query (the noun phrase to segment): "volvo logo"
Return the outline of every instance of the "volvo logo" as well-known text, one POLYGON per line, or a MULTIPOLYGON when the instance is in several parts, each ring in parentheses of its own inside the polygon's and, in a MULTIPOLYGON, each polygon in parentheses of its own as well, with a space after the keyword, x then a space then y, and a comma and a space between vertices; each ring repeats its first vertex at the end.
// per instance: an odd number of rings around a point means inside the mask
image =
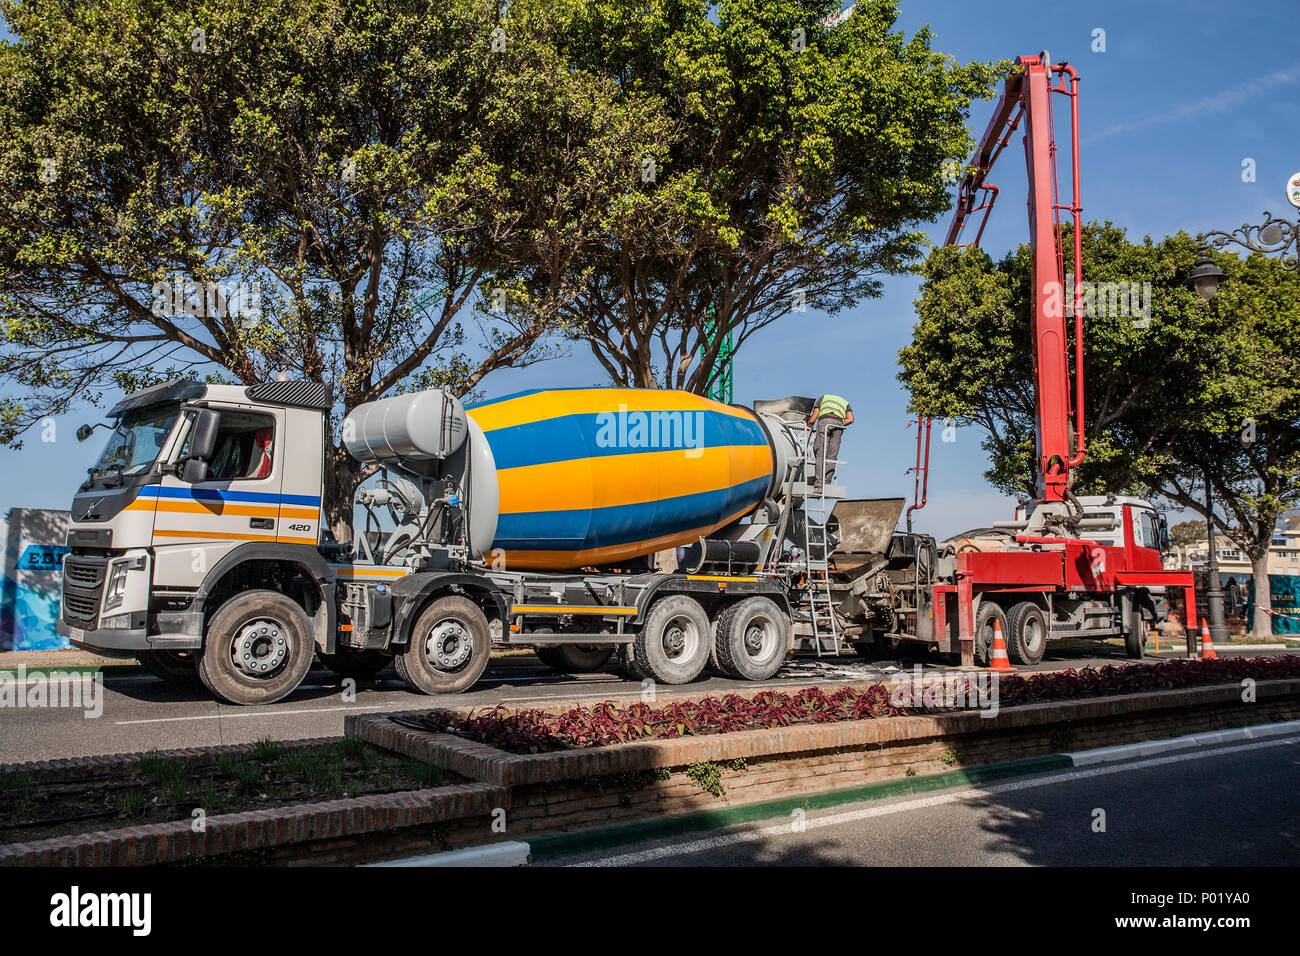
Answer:
POLYGON ((103 496, 88 505, 87 507, 79 520, 89 520, 98 516, 95 513, 97 506, 105 500, 103 496))

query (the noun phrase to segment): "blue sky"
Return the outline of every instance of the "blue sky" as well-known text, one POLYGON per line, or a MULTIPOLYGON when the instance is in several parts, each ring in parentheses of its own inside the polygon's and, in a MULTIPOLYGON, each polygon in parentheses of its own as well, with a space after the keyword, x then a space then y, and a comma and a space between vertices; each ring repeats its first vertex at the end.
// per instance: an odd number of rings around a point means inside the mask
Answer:
MULTIPOLYGON (((1067 59, 1081 74, 1082 197, 1085 219, 1111 220, 1136 237, 1232 228, 1262 219, 1262 212, 1292 213, 1283 196, 1285 181, 1300 168, 1300 57, 1295 3, 1271 0, 1226 4, 1192 0, 1136 0, 1069 5, 1015 0, 989 3, 903 1, 900 25, 909 35, 925 24, 932 25, 935 47, 963 60, 1008 58, 1047 49, 1055 60, 1067 59), (1091 52, 1095 29, 1105 30, 1106 52, 1091 52), (1255 161, 1256 182, 1242 182, 1242 162, 1255 161)), ((910 340, 917 280, 902 276, 885 282, 884 296, 832 317, 810 312, 772 326, 754 338, 736 358, 735 401, 835 392, 851 399, 858 421, 843 439, 841 477, 854 497, 910 495, 911 479, 905 474, 914 453, 903 393, 896 380, 898 350, 910 340)), ((1010 515, 1015 503, 991 489, 981 476, 986 464, 977 430, 962 428, 953 443, 933 442, 930 505, 916 517, 918 529, 945 535, 1010 515)), ((72 435, 78 422, 95 419, 89 410, 58 421, 57 442, 46 444, 33 432, 22 451, 0 451, 0 507, 65 507, 98 448, 78 445, 72 435)), ((982 245, 994 256, 1026 240, 1023 163, 1017 142, 991 177, 1003 190, 982 245)), ((576 347, 567 358, 488 376, 483 389, 490 395, 528 388, 599 383, 603 377, 594 360, 576 347)), ((976 136, 984 130, 992 103, 979 103, 970 122, 976 136)), ((941 242, 946 220, 928 229, 932 238, 941 242)))

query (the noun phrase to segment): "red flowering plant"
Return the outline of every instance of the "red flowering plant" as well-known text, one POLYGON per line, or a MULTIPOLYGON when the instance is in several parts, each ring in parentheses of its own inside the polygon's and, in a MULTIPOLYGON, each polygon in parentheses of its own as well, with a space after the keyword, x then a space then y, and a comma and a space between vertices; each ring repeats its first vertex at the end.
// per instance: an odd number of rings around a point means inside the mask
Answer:
MULTIPOLYGON (((734 693, 694 701, 680 700, 656 707, 642 701, 626 704, 607 701, 554 713, 538 710, 512 710, 503 704, 464 715, 441 708, 415 719, 401 718, 398 722, 422 730, 456 734, 516 754, 596 747, 637 741, 907 715, 908 709, 893 702, 889 685, 877 684, 860 689, 845 686, 829 693, 818 687, 805 687, 791 694, 766 689, 748 698, 734 693)), ((1276 657, 1239 657, 1208 661, 1178 660, 1142 665, 1106 666, 1027 675, 999 675, 998 692, 1000 707, 1049 701, 1258 680, 1300 678, 1300 655, 1276 657)))

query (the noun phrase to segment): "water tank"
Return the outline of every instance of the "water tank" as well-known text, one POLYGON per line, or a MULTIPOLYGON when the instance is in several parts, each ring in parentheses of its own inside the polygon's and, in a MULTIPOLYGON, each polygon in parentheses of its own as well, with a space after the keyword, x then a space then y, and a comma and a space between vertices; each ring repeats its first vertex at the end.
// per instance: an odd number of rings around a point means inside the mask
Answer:
POLYGON ((456 399, 442 390, 432 389, 367 403, 354 409, 345 420, 343 428, 344 443, 352 456, 363 462, 407 461, 415 462, 449 458, 465 441, 467 426, 464 410, 456 399))
POLYGON ((468 406, 467 415, 481 428, 495 464, 499 503, 493 548, 504 552, 507 568, 564 570, 622 561, 695 542, 752 511, 773 486, 775 461, 767 430, 751 410, 722 404, 692 393, 655 389, 577 388, 522 392, 468 406))

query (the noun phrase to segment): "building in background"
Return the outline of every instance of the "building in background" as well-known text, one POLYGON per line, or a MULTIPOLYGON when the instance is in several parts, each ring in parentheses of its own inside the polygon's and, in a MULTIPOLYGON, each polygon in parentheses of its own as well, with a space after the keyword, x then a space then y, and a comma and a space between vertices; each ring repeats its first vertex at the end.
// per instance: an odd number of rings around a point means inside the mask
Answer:
POLYGON ((67 641, 56 633, 62 578, 61 567, 70 515, 64 510, 12 508, 0 520, 0 539, 3 543, 3 573, 0 577, 0 650, 40 650, 68 646, 67 641))
MULTIPOLYGON (((1268 574, 1275 576, 1300 575, 1300 512, 1285 515, 1275 530, 1268 557, 1268 574)), ((1245 585, 1251 577, 1252 567, 1249 556, 1222 533, 1216 535, 1220 577, 1245 585)), ((1201 571, 1207 569, 1209 552, 1207 540, 1203 539, 1186 546, 1176 547, 1165 555, 1165 566, 1169 569, 1201 571)))

